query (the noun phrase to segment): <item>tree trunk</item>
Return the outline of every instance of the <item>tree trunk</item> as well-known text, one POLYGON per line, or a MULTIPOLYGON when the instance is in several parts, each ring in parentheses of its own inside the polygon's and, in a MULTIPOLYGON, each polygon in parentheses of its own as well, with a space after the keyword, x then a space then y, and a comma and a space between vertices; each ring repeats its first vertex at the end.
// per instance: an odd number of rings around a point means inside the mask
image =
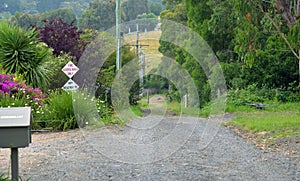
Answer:
POLYGON ((300 40, 298 40, 298 53, 299 51, 298 59, 298 63, 299 75, 298 73, 299 79, 299 85, 298 85, 300 88, 300 40))
POLYGON ((279 12, 284 20, 286 21, 288 26, 289 26, 296 23, 296 16, 299 16, 297 15, 293 15, 290 6, 291 8, 290 4, 290 0, 275 0, 276 7, 279 12))

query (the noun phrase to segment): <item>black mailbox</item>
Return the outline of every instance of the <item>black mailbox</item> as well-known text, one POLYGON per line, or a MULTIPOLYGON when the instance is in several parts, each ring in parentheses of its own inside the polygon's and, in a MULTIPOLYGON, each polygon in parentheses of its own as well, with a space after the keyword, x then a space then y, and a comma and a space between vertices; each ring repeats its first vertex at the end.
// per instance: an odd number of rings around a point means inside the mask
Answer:
POLYGON ((31 119, 31 108, 29 107, 14 107, 12 108, 1 108, 0 111, 0 148, 23 148, 29 146, 29 143, 31 143, 31 129, 30 125, 31 119))

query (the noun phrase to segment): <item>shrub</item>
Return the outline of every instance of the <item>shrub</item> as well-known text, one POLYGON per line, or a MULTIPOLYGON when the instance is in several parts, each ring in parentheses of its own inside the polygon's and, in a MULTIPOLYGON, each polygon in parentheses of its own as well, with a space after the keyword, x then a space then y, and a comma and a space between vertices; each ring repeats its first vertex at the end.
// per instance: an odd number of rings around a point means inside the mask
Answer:
POLYGON ((277 89, 271 89, 263 87, 261 88, 257 88, 255 84, 251 85, 250 85, 244 89, 230 90, 227 95, 227 102, 228 104, 240 106, 255 103, 269 103, 288 102, 299 102, 300 100, 300 93, 296 91, 285 90, 277 89))
POLYGON ((68 80, 69 79, 61 69, 70 61, 71 61, 74 63, 76 63, 76 61, 74 61, 75 58, 67 54, 63 53, 58 56, 53 56, 49 57, 49 59, 46 63, 45 65, 49 71, 49 76, 50 80, 49 82, 48 89, 53 90, 63 87, 63 86, 68 80))
POLYGON ((56 18, 58 19, 53 19, 49 21, 45 20, 45 25, 42 27, 37 28, 40 30, 39 36, 43 42, 45 42, 49 47, 53 48, 53 53, 56 55, 60 55, 61 52, 69 53, 73 56, 77 58, 78 61, 81 56, 81 55, 84 50, 86 43, 85 41, 80 38, 80 36, 83 32, 79 30, 78 29, 74 24, 74 21, 70 24, 66 22, 60 18, 56 18))
POLYGON ((94 97, 90 96, 87 92, 83 91, 75 91, 77 92, 73 92, 73 105, 74 109, 76 112, 76 118, 80 126, 80 127, 91 126, 96 126, 96 127, 104 125, 117 124, 123 125, 124 123, 118 119, 116 119, 114 115, 113 110, 109 102, 103 100, 99 97, 94 97))
POLYGON ((46 101, 44 102, 46 103, 39 115, 37 115, 37 123, 34 128, 37 129, 45 128, 55 130, 60 130, 73 129, 78 127, 75 117, 73 109, 72 100, 72 95, 70 92, 66 92, 62 90, 57 90, 53 91, 50 91, 46 101))
POLYGON ((86 93, 78 91, 70 92, 72 91, 64 91, 61 89, 57 89, 49 92, 49 96, 48 96, 44 106, 42 108, 41 112, 37 116, 37 123, 34 128, 37 129, 42 129, 44 128, 54 130, 65 130, 72 129, 80 127, 84 127, 88 125, 93 125, 97 126, 99 125, 118 124, 122 124, 120 121, 114 118, 112 108, 104 101, 95 98, 90 96, 86 93))
POLYGON ((43 87, 48 84, 49 78, 48 80, 47 71, 44 66, 44 63, 47 57, 51 53, 49 48, 44 45, 38 40, 37 36, 38 32, 33 29, 26 30, 14 25, 9 24, 5 22, 0 22, 0 63, 7 74, 19 74, 23 76, 26 84, 35 87, 43 87))
POLYGON ((15 80, 12 75, 6 74, 0 74, 0 106, 3 107, 20 107, 29 106, 31 107, 33 111, 33 115, 34 115, 39 112, 43 104, 43 103, 45 96, 39 88, 32 88, 31 86, 27 86, 24 82, 15 80))

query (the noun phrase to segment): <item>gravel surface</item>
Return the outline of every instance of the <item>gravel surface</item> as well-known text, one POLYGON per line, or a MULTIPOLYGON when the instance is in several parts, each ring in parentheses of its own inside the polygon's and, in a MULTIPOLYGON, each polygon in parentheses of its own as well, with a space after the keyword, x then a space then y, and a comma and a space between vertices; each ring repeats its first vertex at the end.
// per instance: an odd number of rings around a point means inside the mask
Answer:
MULTIPOLYGON (((299 155, 286 155, 279 151, 262 150, 234 133, 228 128, 211 124, 215 121, 204 119, 199 119, 195 128, 191 126, 195 118, 185 117, 178 121, 178 117, 164 117, 152 116, 132 122, 129 126, 118 128, 106 128, 95 130, 75 130, 66 132, 48 133, 33 133, 33 142, 28 148, 20 149, 20 175, 24 181, 28 177, 32 181, 43 181, 106 180, 228 180, 252 180, 277 181, 300 180, 300 162, 299 155), (148 147, 143 146, 156 143, 171 134, 174 129, 182 125, 187 132, 183 132, 176 139, 179 143, 181 135, 192 133, 183 145, 168 144, 148 147), (134 147, 120 145, 114 141, 115 137, 121 142, 125 142, 134 147), (143 129, 134 129, 134 127, 140 127, 144 125, 143 129), (153 120, 151 124, 146 123, 153 120), (134 149, 140 146, 139 150, 134 149)), ((0 149, 0 173, 7 173, 9 169, 9 149, 0 149)), ((231 116, 227 116, 224 121, 230 120, 231 116)))

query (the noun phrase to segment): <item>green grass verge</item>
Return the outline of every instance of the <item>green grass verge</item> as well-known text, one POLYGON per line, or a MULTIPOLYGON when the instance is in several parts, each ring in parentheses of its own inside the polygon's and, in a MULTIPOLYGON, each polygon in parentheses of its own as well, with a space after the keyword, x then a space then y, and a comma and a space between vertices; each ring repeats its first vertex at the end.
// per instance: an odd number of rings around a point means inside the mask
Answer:
MULTIPOLYGON (((3 174, 1 174, 0 177, 0 181, 13 181, 7 177, 3 174)), ((22 181, 24 180, 21 178, 17 179, 20 181, 22 181)), ((26 179, 26 180, 23 181, 30 181, 30 179, 26 179)))
MULTIPOLYGON (((227 113, 233 113, 238 115, 229 122, 224 123, 223 125, 233 127, 250 132, 266 139, 270 139, 282 137, 287 137, 300 134, 300 102, 298 103, 291 103, 277 104, 270 106, 265 107, 265 109, 261 110, 254 107, 246 106, 239 106, 227 104, 225 111, 227 113)), ((212 106, 208 105, 201 109, 193 108, 184 108, 180 103, 176 102, 166 103, 166 111, 170 111, 176 115, 194 116, 198 116, 205 117, 209 116, 211 111, 212 106)), ((142 99, 139 103, 138 106, 142 108, 147 108, 148 106, 146 99, 142 99)))
MULTIPOLYGON (((148 99, 144 98, 138 101, 138 107, 140 107, 140 109, 148 109, 151 107, 155 109, 153 109, 151 110, 155 112, 152 114, 156 114, 159 115, 164 114, 164 110, 165 110, 175 115, 194 116, 198 116, 202 113, 202 115, 205 115, 203 110, 202 112, 199 110, 201 109, 197 108, 192 108, 190 107, 186 108, 180 103, 173 101, 175 102, 168 102, 164 105, 161 105, 163 106, 156 109, 154 108, 156 107, 149 105, 148 106, 147 100, 148 99)), ((158 96, 160 95, 154 95, 150 97, 158 96)), ((162 94, 161 96, 163 96, 162 94)))
POLYGON ((172 112, 176 114, 176 115, 191 116, 199 116, 200 114, 200 109, 198 108, 191 107, 185 108, 183 104, 182 106, 181 103, 175 102, 170 102, 172 103, 167 103, 167 110, 172 112))
POLYGON ((130 107, 131 110, 136 116, 141 117, 143 116, 143 113, 141 107, 132 105, 130 107))
POLYGON ((11 181, 9 178, 4 176, 4 174, 1 174, 0 177, 0 181, 11 181))
MULTIPOLYGON (((231 121, 223 124, 227 126, 231 126, 256 134, 258 138, 269 139, 280 138, 287 137, 300 134, 300 102, 298 103, 291 103, 277 104, 270 106, 265 107, 265 109, 261 110, 254 107, 247 106, 243 106, 227 105, 225 112, 237 114, 231 121)), ((209 116, 211 109, 211 105, 206 106, 200 110, 193 108, 181 108, 180 103, 174 102, 167 104, 167 109, 172 111, 179 115, 182 110, 182 115, 198 116, 205 117, 209 116)))
POLYGON ((229 122, 228 122, 223 125, 227 126, 231 126, 235 127, 239 129, 245 130, 258 135, 258 137, 262 137, 265 139, 270 139, 283 137, 287 137, 300 134, 300 103, 285 103, 287 104, 282 104, 265 108, 264 110, 259 110, 254 108, 248 109, 250 108, 239 107, 241 108, 235 107, 233 111, 234 112, 239 114, 229 122))

